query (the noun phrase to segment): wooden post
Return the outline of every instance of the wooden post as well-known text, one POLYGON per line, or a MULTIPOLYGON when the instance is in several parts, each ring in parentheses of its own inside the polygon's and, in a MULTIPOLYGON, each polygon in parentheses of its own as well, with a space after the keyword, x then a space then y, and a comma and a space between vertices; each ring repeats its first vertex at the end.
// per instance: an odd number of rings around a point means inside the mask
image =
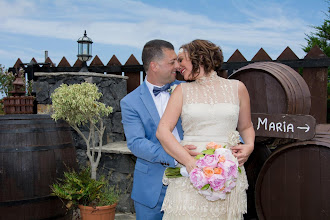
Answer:
POLYGON ((252 61, 272 61, 272 58, 267 54, 263 48, 260 48, 260 49, 251 60, 252 61))
MULTIPOLYGON (((91 67, 95 67, 93 66, 98 67, 103 67, 104 65, 98 56, 96 55, 92 61, 89 66, 91 67)), ((98 71, 96 72, 104 74, 104 72, 98 71)))
MULTIPOLYGON (((303 76, 310 90, 311 96, 311 108, 310 113, 316 120, 317 124, 326 123, 327 115, 327 85, 328 67, 318 67, 314 68, 303 68, 303 76)), ((322 52, 318 46, 314 46, 305 57, 304 60, 311 59, 318 59, 327 58, 327 56, 322 52)))
MULTIPOLYGON (((286 47, 286 49, 281 53, 277 59, 277 61, 281 61, 294 60, 299 60, 298 56, 288 47, 286 47)), ((295 71, 299 72, 299 68, 293 68, 295 71)))
POLYGON ((55 66, 51 59, 49 58, 51 57, 47 57, 45 61, 45 63, 50 63, 50 67, 54 67, 55 66))
MULTIPOLYGON (((127 93, 129 93, 139 86, 140 84, 140 71, 131 71, 129 72, 125 72, 125 76, 127 76, 130 78, 127 81, 127 93)), ((140 64, 134 56, 133 53, 126 62, 125 65, 125 66, 134 65, 140 65, 140 64)))
MULTIPOLYGON (((238 49, 236 49, 236 50, 227 61, 227 63, 240 62, 247 62, 246 58, 244 57, 238 49)), ((227 72, 227 77, 226 77, 227 79, 229 75, 230 76, 233 72, 234 71, 238 70, 236 69, 228 69, 227 72)))
POLYGON ((65 57, 63 55, 63 57, 57 67, 71 67, 70 63, 69 63, 65 57))
MULTIPOLYGON (((121 67, 122 65, 115 55, 113 55, 109 61, 107 65, 107 66, 111 67, 109 66, 116 66, 121 67)), ((118 71, 120 72, 107 72, 107 74, 109 74, 122 75, 122 72, 118 71)))
MULTIPOLYGON (((20 58, 18 58, 14 66, 12 67, 16 70, 17 68, 17 72, 18 71, 23 63, 20 58)), ((16 71, 15 72, 16 74, 16 71)))
POLYGON ((74 67, 78 67, 82 68, 82 62, 78 57, 76 61, 73 66, 74 67))

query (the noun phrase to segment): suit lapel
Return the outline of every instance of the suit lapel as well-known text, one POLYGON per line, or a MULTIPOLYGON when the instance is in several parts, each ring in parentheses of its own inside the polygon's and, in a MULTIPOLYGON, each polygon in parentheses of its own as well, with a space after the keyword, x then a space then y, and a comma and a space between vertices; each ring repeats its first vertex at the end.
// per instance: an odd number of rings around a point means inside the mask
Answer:
POLYGON ((152 97, 145 82, 143 82, 143 83, 141 86, 141 90, 140 97, 153 120, 156 125, 158 126, 160 119, 159 115, 152 97))
MULTIPOLYGON (((156 106, 151 95, 145 82, 142 83, 141 88, 140 97, 154 122, 156 126, 158 126, 160 119, 156 106)), ((181 123, 181 118, 179 118, 177 123, 176 125, 181 141, 183 138, 183 131, 181 123)), ((172 85, 176 84, 180 84, 178 83, 172 83, 172 85)))

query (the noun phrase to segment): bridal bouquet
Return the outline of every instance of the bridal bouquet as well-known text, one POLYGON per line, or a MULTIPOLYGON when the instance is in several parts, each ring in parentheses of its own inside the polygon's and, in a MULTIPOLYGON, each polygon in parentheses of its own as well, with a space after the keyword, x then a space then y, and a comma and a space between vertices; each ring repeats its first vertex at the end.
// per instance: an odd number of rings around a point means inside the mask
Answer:
POLYGON ((207 200, 213 201, 226 198, 226 194, 231 192, 236 185, 237 176, 240 171, 238 164, 237 158, 234 157, 230 149, 227 149, 225 145, 224 147, 213 142, 209 142, 206 147, 206 150, 202 151, 203 154, 196 156, 197 161, 196 164, 197 167, 193 169, 189 176, 185 167, 167 168, 165 171, 165 175, 169 178, 173 178, 183 176, 189 177, 192 184, 195 188, 197 188, 200 194, 204 195, 207 200))

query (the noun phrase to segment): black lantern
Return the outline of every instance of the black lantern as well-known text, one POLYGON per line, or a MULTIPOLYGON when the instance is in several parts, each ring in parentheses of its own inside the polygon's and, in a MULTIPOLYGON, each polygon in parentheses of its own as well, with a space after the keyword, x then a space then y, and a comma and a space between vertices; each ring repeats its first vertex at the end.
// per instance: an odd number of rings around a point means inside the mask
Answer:
POLYGON ((87 63, 86 62, 90 60, 92 57, 92 45, 93 41, 88 37, 87 36, 86 29, 84 35, 84 36, 80 38, 77 40, 78 44, 78 53, 77 57, 83 62, 82 69, 81 68, 80 72, 88 72, 87 65, 87 63))

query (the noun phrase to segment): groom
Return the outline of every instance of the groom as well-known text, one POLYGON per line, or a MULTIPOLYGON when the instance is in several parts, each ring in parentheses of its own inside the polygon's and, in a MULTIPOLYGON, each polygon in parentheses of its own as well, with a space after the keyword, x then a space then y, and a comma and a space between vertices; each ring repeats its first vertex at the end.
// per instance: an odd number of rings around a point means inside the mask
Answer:
MULTIPOLYGON (((165 109, 170 96, 169 92, 170 86, 181 83, 175 79, 177 71, 179 67, 177 60, 177 56, 171 43, 163 40, 151 40, 145 44, 142 53, 142 60, 144 68, 147 74, 145 81, 137 88, 122 99, 120 103, 121 107, 123 124, 128 147, 133 154, 137 157, 134 174, 132 195, 131 196, 134 202, 137 220, 141 219, 145 220, 149 219, 151 220, 162 219, 163 214, 160 210, 162 205, 167 187, 162 184, 162 178, 166 167, 175 167, 175 160, 165 152, 155 135, 160 119, 165 109)), ((172 132, 179 142, 183 137, 183 133, 180 119, 172 132)), ((185 146, 185 149, 193 155, 195 155, 191 150, 195 148, 192 146, 185 146)))

